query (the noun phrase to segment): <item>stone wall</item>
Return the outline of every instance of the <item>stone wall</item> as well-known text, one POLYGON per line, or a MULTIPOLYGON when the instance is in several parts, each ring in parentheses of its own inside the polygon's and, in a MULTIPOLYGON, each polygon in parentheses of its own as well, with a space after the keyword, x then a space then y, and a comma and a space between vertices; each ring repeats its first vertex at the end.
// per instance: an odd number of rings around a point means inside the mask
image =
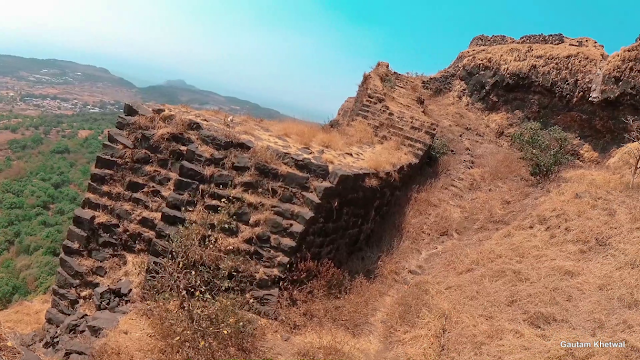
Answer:
MULTIPOLYGON (((299 254, 308 253, 314 259, 332 259, 338 266, 344 265, 351 255, 366 248, 374 226, 385 213, 394 196, 425 162, 425 156, 388 173, 330 167, 319 157, 304 152, 287 152, 272 148, 280 163, 269 162, 255 152, 256 144, 205 126, 204 122, 193 120, 172 127, 149 129, 148 124, 162 118, 164 109, 148 109, 142 106, 127 105, 117 124, 117 129, 109 130, 101 154, 97 156, 82 207, 76 210, 64 242, 50 308, 46 314, 45 334, 40 343, 51 352, 64 358, 83 359, 91 349, 80 345, 75 339, 82 334, 97 338, 116 325, 120 316, 128 312, 135 286, 130 279, 117 277, 117 270, 126 266, 129 253, 148 257, 148 269, 156 269, 170 256, 172 236, 184 225, 188 225, 198 211, 214 214, 229 213, 226 223, 210 223, 212 233, 237 242, 235 251, 243 254, 254 270, 247 293, 256 300, 255 311, 266 316, 273 316, 273 306, 278 296, 278 286, 299 254)), ((420 142, 415 149, 425 152, 429 144, 420 142)))
POLYGON ((386 140, 395 139, 411 149, 415 155, 419 157, 428 153, 428 149, 436 134, 436 126, 426 118, 423 112, 424 99, 420 99, 417 91, 409 88, 412 78, 398 73, 390 69, 389 64, 385 62, 379 62, 373 71, 364 75, 355 99, 349 98, 341 108, 338 116, 330 125, 335 127, 346 125, 356 121, 364 122, 373 128, 379 137, 386 140), (410 105, 404 104, 397 106, 398 99, 415 99, 410 105))

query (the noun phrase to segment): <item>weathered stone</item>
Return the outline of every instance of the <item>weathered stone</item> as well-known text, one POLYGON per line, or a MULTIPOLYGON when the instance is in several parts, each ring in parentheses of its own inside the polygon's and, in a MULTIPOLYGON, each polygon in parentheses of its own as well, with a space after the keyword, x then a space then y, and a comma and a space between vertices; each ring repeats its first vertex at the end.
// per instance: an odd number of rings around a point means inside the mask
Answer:
POLYGON ((124 130, 130 126, 134 122, 134 118, 124 115, 119 115, 115 124, 116 128, 120 130, 124 130))
POLYGON ((106 276, 107 272, 106 268, 104 266, 100 265, 94 268, 92 272, 96 275, 102 277, 106 276))
POLYGON ((102 155, 97 155, 95 163, 95 167, 98 169, 114 170, 115 169, 119 166, 119 163, 117 159, 102 155))
POLYGON ((276 248, 281 250, 287 253, 291 253, 292 252, 296 249, 297 245, 297 243, 291 239, 274 236, 271 240, 271 245, 276 248))
POLYGON ((86 196, 83 200, 81 204, 81 207, 85 209, 89 209, 90 210, 99 212, 104 211, 108 211, 109 207, 107 204, 101 201, 90 196, 86 196))
POLYGON ((302 194, 303 198, 303 202, 305 205, 307 207, 313 211, 316 209, 316 208, 321 202, 315 194, 303 192, 302 194))
POLYGON ((196 181, 202 183, 206 183, 206 175, 204 171, 201 167, 197 166, 186 161, 182 161, 179 166, 179 173, 178 171, 180 177, 196 181))
POLYGON ((103 251, 97 250, 92 250, 90 254, 90 256, 91 258, 100 262, 103 262, 109 259, 109 254, 103 251))
POLYGON ((309 189, 307 182, 309 179, 309 175, 297 173, 296 172, 288 171, 283 176, 283 183, 287 186, 297 188, 303 190, 309 189))
POLYGON ((284 191, 278 200, 284 203, 292 203, 295 201, 295 197, 294 196, 291 192, 287 191, 284 191))
POLYGON ((85 231, 90 232, 94 229, 94 223, 96 216, 93 212, 82 209, 76 209, 74 212, 73 225, 78 228, 85 231))
POLYGON ((149 256, 148 260, 147 269, 148 273, 152 273, 151 274, 155 273, 159 273, 163 270, 165 265, 163 260, 155 257, 153 256, 149 256))
POLYGON ((52 290, 52 294, 53 296, 58 298, 63 301, 69 302, 72 305, 78 305, 79 303, 78 297, 71 291, 64 289, 54 285, 51 289, 52 290))
POLYGON ((186 150, 185 157, 186 160, 193 163, 202 163, 206 159, 206 155, 201 151, 197 145, 198 144, 193 144, 189 146, 188 146, 186 150))
POLYGON ((131 293, 132 289, 132 283, 131 281, 127 279, 128 280, 123 280, 116 284, 115 288, 115 292, 116 296, 118 296, 122 297, 127 296, 131 293))
POLYGON ((114 208, 113 213, 114 217, 120 220, 130 220, 132 215, 130 211, 122 207, 117 207, 119 208, 114 208))
POLYGON ((84 252, 82 250, 77 243, 72 242, 68 240, 65 240, 62 244, 62 251, 64 254, 68 256, 80 255, 84 252))
POLYGON ((252 140, 248 139, 244 139, 242 140, 236 144, 236 147, 242 150, 250 150, 254 148, 255 147, 255 143, 252 140))
POLYGON ((151 163, 152 162, 152 158, 150 154, 146 151, 144 151, 136 154, 133 158, 134 163, 146 165, 151 163))
POLYGON ((65 255, 60 255, 59 262, 60 260, 60 268, 70 276, 77 280, 83 279, 86 270, 72 258, 65 255))
POLYGON ((134 148, 134 144, 128 139, 126 137, 121 131, 112 129, 107 131, 108 132, 107 137, 108 141, 112 143, 117 145, 121 145, 127 148, 132 149, 134 148))
POLYGON ((218 201, 210 201, 206 203, 205 202, 204 209, 212 213, 218 213, 223 204, 218 201))
POLYGON ((319 163, 312 160, 306 157, 300 156, 298 157, 294 156, 293 159, 295 168, 305 173, 310 174, 318 178, 325 179, 330 175, 328 164, 323 163, 319 163))
POLYGON ((98 238, 97 243, 99 246, 103 247, 107 247, 114 248, 119 246, 119 243, 114 239, 110 237, 104 236, 98 238))
POLYGON ((318 182, 313 184, 314 190, 316 194, 319 199, 323 199, 324 196, 332 196, 334 192, 335 186, 329 183, 325 182, 318 182))
POLYGON ((186 217, 179 211, 173 210, 167 207, 162 209, 161 221, 167 224, 174 226, 182 225, 186 223, 186 217))
POLYGON ((334 169, 329 175, 328 180, 331 184, 336 185, 344 185, 352 179, 352 174, 349 172, 345 170, 341 169, 334 169))
POLYGON ((266 219, 265 223, 270 231, 273 233, 276 233, 281 231, 285 229, 284 228, 283 218, 279 216, 271 216, 266 219))
POLYGON ((55 284, 59 287, 65 289, 69 289, 74 288, 78 286, 80 282, 79 281, 74 279, 62 269, 58 267, 57 271, 55 284))
POLYGON ((233 163, 233 169, 237 171, 241 171, 243 172, 249 170, 251 166, 251 163, 250 158, 244 155, 241 155, 237 157, 236 158, 233 163))
POLYGON ((206 144, 218 150, 227 150, 231 149, 234 145, 232 141, 225 139, 208 130, 200 130, 199 133, 200 140, 206 144))
POLYGON ((155 174, 150 177, 150 179, 152 182, 161 186, 164 186, 171 182, 172 178, 169 176, 165 174, 155 174))
POLYGON ((114 313, 107 311, 98 311, 88 319, 87 327, 92 336, 97 337, 101 335, 104 330, 110 330, 116 327, 121 316, 122 315, 114 313))
POLYGON ((313 218, 314 214, 310 211, 304 210, 299 210, 301 211, 297 211, 294 217, 294 220, 303 225, 305 225, 313 218))
POLYGON ((113 220, 109 220, 101 223, 100 224, 100 230, 106 234, 113 235, 114 235, 119 228, 120 228, 120 224, 117 221, 113 220))
POLYGON ((130 201, 135 204, 139 206, 143 207, 147 209, 150 207, 150 200, 145 196, 141 194, 134 194, 133 196, 132 194, 130 201))
POLYGON ((20 347, 21 353, 22 351, 22 358, 21 356, 20 360, 41 360, 41 358, 29 349, 22 347, 20 347))
POLYGON ((102 185, 110 181, 112 181, 111 180, 113 176, 113 172, 108 170, 94 169, 91 170, 90 181, 95 184, 102 185))
POLYGON ((156 236, 160 239, 165 239, 169 238, 178 231, 178 227, 171 226, 161 222, 161 223, 156 226, 155 232, 156 236))
POLYGON ((151 244, 149 252, 150 255, 157 258, 167 258, 171 250, 171 248, 170 244, 162 240, 154 239, 151 244))
POLYGON ((293 238, 298 239, 303 231, 304 231, 304 226, 294 221, 285 220, 283 223, 286 230, 286 233, 290 236, 295 237, 293 238))
POLYGON ((51 301, 51 308, 52 308, 65 315, 71 315, 76 312, 75 311, 75 306, 70 304, 70 303, 59 298, 55 296, 52 296, 51 301))
POLYGON ((151 230, 155 230, 157 226, 156 221, 151 218, 144 216, 143 216, 139 219, 138 224, 140 225, 144 228, 151 230))
POLYGON ((74 354, 79 355, 90 355, 91 353, 91 347, 78 341, 73 340, 64 344, 65 351, 64 354, 65 357, 68 357, 74 354))
POLYGON ((199 184, 198 182, 182 178, 177 178, 174 183, 174 187, 173 191, 179 195, 183 195, 189 193, 193 195, 197 195, 199 191, 199 184))
POLYGON ((101 155, 105 155, 111 157, 117 158, 121 155, 121 151, 118 146, 112 144, 108 142, 103 142, 101 148, 101 155))
POLYGON ((260 186, 259 181, 258 179, 244 179, 240 181, 239 180, 238 184, 240 187, 246 190, 258 190, 260 186))
POLYGON ((177 162, 178 162, 182 161, 185 157, 185 153, 182 150, 173 148, 169 152, 169 157, 173 160, 177 162))
POLYGON ((145 189, 147 185, 148 184, 133 179, 129 179, 126 184, 125 186, 125 190, 130 192, 137 193, 145 189))
POLYGON ((59 312, 59 311, 52 308, 49 308, 45 313, 45 321, 50 324, 52 325, 59 326, 65 321, 66 317, 65 315, 59 312))
POLYGON ((261 175, 265 177, 274 179, 279 178, 280 174, 279 170, 275 167, 268 164, 260 163, 258 163, 254 165, 254 169, 261 175))
POLYGON ((139 115, 146 116, 152 116, 153 112, 148 108, 140 103, 125 103, 124 106, 123 111, 125 116, 129 116, 134 117, 139 115))
POLYGON ((71 224, 67 230, 67 240, 68 240, 77 244, 82 247, 86 247, 89 242, 89 235, 85 232, 72 225, 71 224))
POLYGON ((217 187, 221 188, 225 188, 230 187, 234 179, 233 175, 225 171, 220 171, 213 176, 213 184, 217 187))
POLYGON ((262 232, 258 232, 255 236, 256 241, 258 245, 265 246, 269 244, 271 239, 272 238, 270 233, 266 231, 260 231, 262 232))
POLYGON ((251 217, 251 213, 249 209, 246 205, 245 205, 240 208, 236 210, 233 214, 234 219, 241 223, 246 224, 250 223, 251 217))

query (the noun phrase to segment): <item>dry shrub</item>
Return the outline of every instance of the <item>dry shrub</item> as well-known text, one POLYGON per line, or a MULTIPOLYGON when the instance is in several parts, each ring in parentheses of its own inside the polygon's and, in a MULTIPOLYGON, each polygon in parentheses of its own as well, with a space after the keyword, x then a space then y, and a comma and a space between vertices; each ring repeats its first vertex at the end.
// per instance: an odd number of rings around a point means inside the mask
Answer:
POLYGON ((256 145, 250 152, 251 157, 254 161, 266 164, 273 165, 281 165, 282 163, 278 156, 270 147, 262 145, 256 145))
POLYGON ((214 300, 191 300, 182 302, 170 301, 160 301, 146 308, 145 314, 150 320, 150 328, 162 344, 163 359, 180 360, 188 359, 199 360, 242 358, 255 358, 260 349, 260 333, 256 317, 241 310, 238 304, 243 303, 239 300, 225 295, 218 297, 214 300))
POLYGON ((207 228, 212 218, 201 213, 171 239, 172 251, 162 268, 151 274, 143 290, 143 298, 151 303, 143 313, 149 318, 154 333, 164 345, 165 359, 200 359, 249 358, 259 349, 260 334, 255 317, 241 310, 247 303, 238 295, 244 292, 250 283, 253 269, 243 257, 225 252, 225 247, 218 237, 207 228))
POLYGON ((380 171, 385 171, 394 170, 401 165, 406 164, 413 157, 407 153, 405 148, 396 140, 391 140, 380 145, 372 151, 366 154, 364 164, 367 167, 373 170, 380 171))
POLYGON ((344 150, 352 146, 364 145, 368 145, 376 143, 376 138, 373 129, 368 125, 361 121, 354 122, 338 129, 329 128, 318 124, 300 121, 281 121, 269 123, 268 127, 273 131, 275 135, 292 139, 302 146, 309 146, 314 145, 335 150, 344 150))
POLYGON ((281 285, 286 295, 286 301, 293 305, 307 301, 310 299, 333 298, 339 297, 345 295, 348 289, 350 282, 349 276, 343 271, 337 268, 330 260, 326 259, 319 261, 311 260, 308 255, 302 255, 292 270, 288 275, 285 283, 281 285))

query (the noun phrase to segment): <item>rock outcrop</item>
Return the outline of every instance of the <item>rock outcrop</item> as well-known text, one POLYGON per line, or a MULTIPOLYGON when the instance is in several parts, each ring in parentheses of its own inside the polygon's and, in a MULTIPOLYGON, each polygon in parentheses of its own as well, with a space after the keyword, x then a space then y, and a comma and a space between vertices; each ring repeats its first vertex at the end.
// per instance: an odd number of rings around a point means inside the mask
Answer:
POLYGON ((560 34, 546 35, 527 35, 518 40, 504 36, 478 36, 471 41, 469 49, 462 52, 448 68, 424 80, 423 88, 436 96, 450 91, 483 104, 487 110, 519 111, 528 119, 538 120, 559 125, 578 134, 585 141, 590 142, 597 148, 606 149, 622 141, 627 130, 624 118, 628 116, 638 116, 640 107, 640 101, 637 96, 640 83, 639 44, 635 43, 609 56, 601 45, 589 38, 568 38, 560 34))

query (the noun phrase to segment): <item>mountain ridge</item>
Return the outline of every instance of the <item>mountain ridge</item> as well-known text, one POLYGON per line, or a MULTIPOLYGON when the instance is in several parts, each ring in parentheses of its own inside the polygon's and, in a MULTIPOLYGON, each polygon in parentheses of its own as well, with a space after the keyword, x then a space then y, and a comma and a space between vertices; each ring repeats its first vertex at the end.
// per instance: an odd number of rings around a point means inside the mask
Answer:
POLYGON ((115 101, 124 101, 141 100, 154 103, 173 105, 187 105, 202 109, 217 109, 236 114, 246 114, 257 117, 274 120, 290 117, 274 109, 264 107, 251 101, 229 96, 225 96, 209 90, 204 90, 192 85, 181 79, 168 80, 161 84, 139 87, 125 78, 114 74, 105 68, 66 60, 30 58, 13 55, 0 55, 0 89, 11 94, 16 92, 33 93, 42 93, 70 98, 82 94, 91 93, 91 98, 97 102, 102 100, 115 101))

